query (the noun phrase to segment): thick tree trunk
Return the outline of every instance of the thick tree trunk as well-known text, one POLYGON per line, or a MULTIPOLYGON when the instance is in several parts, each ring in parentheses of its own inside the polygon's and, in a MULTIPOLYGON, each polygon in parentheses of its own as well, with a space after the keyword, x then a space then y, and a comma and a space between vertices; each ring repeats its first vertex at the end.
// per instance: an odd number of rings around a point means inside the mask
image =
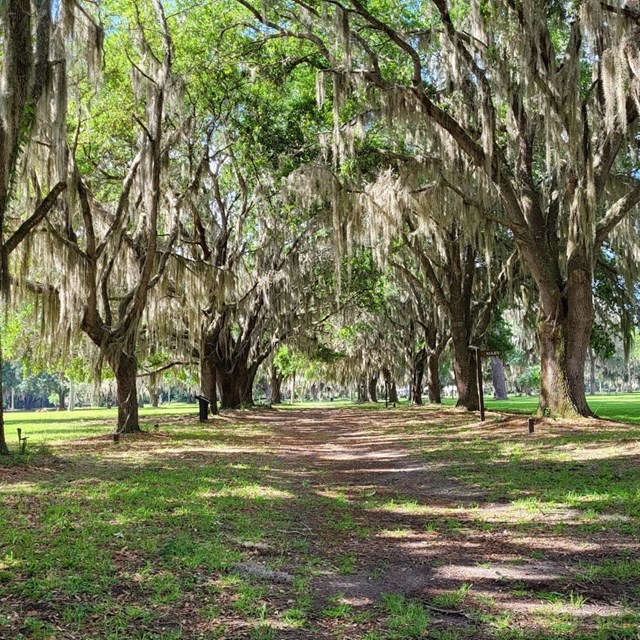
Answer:
POLYGON ((368 400, 373 403, 377 403, 377 395, 378 375, 369 378, 368 389, 368 400))
MULTIPOLYGON (((541 321, 538 326, 541 360, 541 381, 540 402, 538 412, 542 415, 566 417, 579 416, 593 416, 586 400, 584 384, 584 374, 586 351, 568 335, 573 329, 569 327, 567 322, 561 323, 547 322, 541 321)), ((575 328, 578 332, 584 328, 575 328)))
POLYGON ((411 403, 417 405, 422 405, 423 403, 422 399, 423 381, 425 368, 426 350, 422 347, 413 357, 411 379, 411 403))
POLYGON ((557 246, 534 245, 530 242, 518 241, 520 251, 535 280, 539 291, 540 309, 537 332, 540 346, 541 378, 540 400, 538 414, 562 417, 594 416, 586 400, 584 378, 586 359, 593 322, 593 304, 592 287, 593 275, 592 262, 584 249, 576 248, 567 266, 567 281, 563 281, 558 260, 557 246))
POLYGON ((477 381, 475 357, 472 351, 469 347, 470 342, 466 330, 456 331, 454 326, 452 338, 452 359, 456 385, 458 395, 456 406, 465 408, 470 411, 475 411, 479 410, 479 401, 477 385, 477 381))
POLYGON ((273 405, 277 405, 282 404, 282 387, 283 377, 278 373, 276 368, 272 366, 271 371, 270 403, 273 405))
POLYGON ((440 358, 440 352, 430 352, 427 357, 427 381, 429 402, 433 404, 442 404, 441 393, 441 385, 439 376, 440 358))
POLYGON ((201 357, 200 370, 200 394, 210 400, 210 406, 209 410, 211 415, 215 415, 218 413, 217 400, 217 374, 212 354, 205 348, 201 357))
POLYGON ((566 295, 561 301, 566 313, 564 317, 558 314, 555 318, 547 312, 539 321, 538 328, 541 356, 541 388, 539 410, 539 414, 565 417, 594 416, 586 400, 584 378, 586 358, 593 322, 592 277, 586 258, 577 257, 571 261, 568 268, 569 278, 566 289, 566 295))
POLYGON ((507 400, 508 398, 505 375, 504 370, 504 366, 501 358, 497 356, 493 356, 491 359, 492 380, 494 389, 494 394, 493 396, 494 400, 507 400))
POLYGON ((221 398, 220 399, 220 409, 237 409, 244 405, 251 404, 251 398, 247 396, 247 390, 249 382, 249 373, 245 363, 237 361, 233 365, 216 367, 216 371, 221 398))
POLYGON ((117 360, 113 360, 111 365, 115 373, 118 403, 118 416, 117 433, 133 433, 141 431, 139 424, 137 381, 137 361, 136 357, 122 352, 117 360))
POLYGON ((254 404, 253 391, 258 367, 253 365, 247 369, 247 380, 244 391, 242 399, 242 404, 245 406, 253 406, 254 404))

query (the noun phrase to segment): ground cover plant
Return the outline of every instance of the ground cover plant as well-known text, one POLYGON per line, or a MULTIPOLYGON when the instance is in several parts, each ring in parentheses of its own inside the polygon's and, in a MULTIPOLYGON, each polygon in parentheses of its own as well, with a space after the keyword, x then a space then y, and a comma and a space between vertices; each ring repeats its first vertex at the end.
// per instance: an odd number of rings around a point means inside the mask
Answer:
POLYGON ((636 638, 640 619, 640 568, 638 557, 640 514, 639 427, 632 425, 597 422, 540 421, 531 436, 522 417, 491 414, 484 424, 466 412, 432 407, 365 410, 358 408, 294 408, 229 412, 200 426, 187 407, 140 414, 146 433, 112 442, 112 422, 81 424, 99 412, 80 412, 60 423, 44 413, 28 415, 48 442, 47 449, 21 465, 4 463, 0 470, 0 638, 163 638, 327 638, 385 640, 404 638, 636 638))

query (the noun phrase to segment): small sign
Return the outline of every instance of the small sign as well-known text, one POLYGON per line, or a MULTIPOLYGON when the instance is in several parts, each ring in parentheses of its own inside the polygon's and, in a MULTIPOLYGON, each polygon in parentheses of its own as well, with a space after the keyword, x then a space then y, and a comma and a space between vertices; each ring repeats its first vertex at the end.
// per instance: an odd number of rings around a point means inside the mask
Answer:
POLYGON ((480 355, 484 357, 492 357, 496 356, 498 357, 500 356, 500 352, 496 350, 480 350, 480 355))

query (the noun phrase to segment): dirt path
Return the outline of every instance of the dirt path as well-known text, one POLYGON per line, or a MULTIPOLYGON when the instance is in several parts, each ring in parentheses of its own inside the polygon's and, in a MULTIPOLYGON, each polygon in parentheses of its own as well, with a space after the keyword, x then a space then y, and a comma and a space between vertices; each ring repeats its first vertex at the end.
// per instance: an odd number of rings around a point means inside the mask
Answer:
MULTIPOLYGON (((272 478, 289 486, 297 497, 291 529, 309 541, 313 553, 324 560, 312 582, 316 626, 313 633, 283 633, 282 637, 336 638, 335 626, 318 613, 331 601, 365 609, 378 606, 385 594, 400 594, 423 603, 429 609, 435 629, 448 629, 454 637, 494 637, 493 620, 501 615, 526 629, 531 614, 576 618, 583 622, 605 617, 623 616, 630 610, 621 603, 630 599, 625 587, 604 581, 583 583, 575 571, 577 565, 620 551, 637 554, 640 542, 632 536, 607 530, 580 532, 579 514, 570 509, 543 510, 512 504, 507 500, 493 501, 489 490, 464 484, 447 475, 446 452, 438 459, 426 461, 419 450, 439 437, 424 426, 446 424, 440 439, 472 437, 468 430, 480 427, 466 414, 447 412, 375 412, 366 410, 288 411, 254 413, 249 420, 270 427, 271 435, 262 442, 281 465, 280 476, 272 478), (474 615, 466 614, 463 602, 468 592, 474 615), (484 610, 489 624, 478 623, 484 610)), ((491 438, 506 434, 521 438, 519 419, 484 429, 484 436, 491 438)), ((295 573, 295 558, 289 558, 288 569, 295 573)), ((231 420, 243 420, 242 415, 234 415, 231 420)))
POLYGON ((226 413, 201 427, 192 415, 149 421, 148 432, 114 444, 107 436, 53 444, 55 455, 48 466, 8 468, 2 478, 12 540, 21 540, 25 522, 32 533, 26 547, 7 545, 4 566, 0 536, 0 639, 4 614, 8 637, 84 639, 121 637, 151 640, 306 640, 398 640, 405 638, 507 640, 636 638, 640 620, 640 512, 640 439, 624 425, 541 423, 530 437, 524 419, 492 417, 482 425, 467 413, 426 407, 413 409, 252 410, 226 413), (71 527, 78 537, 62 553, 78 554, 77 565, 61 563, 57 550, 61 533, 71 527), (54 632, 28 635, 24 621, 30 617, 54 632), (57 572, 42 596, 38 589, 43 567, 57 572))

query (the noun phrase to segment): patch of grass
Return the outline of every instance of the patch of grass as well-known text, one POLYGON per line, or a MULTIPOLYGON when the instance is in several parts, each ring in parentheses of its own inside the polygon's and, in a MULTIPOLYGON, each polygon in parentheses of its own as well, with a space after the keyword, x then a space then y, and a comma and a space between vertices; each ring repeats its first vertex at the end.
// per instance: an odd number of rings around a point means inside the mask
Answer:
POLYGON ((471 585, 465 583, 457 589, 439 594, 432 599, 432 603, 436 606, 446 608, 454 609, 460 606, 466 599, 471 589, 471 585))
POLYGON ((357 557, 353 554, 347 554, 340 556, 337 560, 337 566, 340 574, 345 575, 350 575, 355 573, 357 562, 357 557))
POLYGON ((330 600, 330 605, 322 611, 322 616, 335 619, 347 619, 351 617, 353 613, 353 607, 342 600, 342 596, 336 596, 330 600))
POLYGON ((405 596, 396 594, 386 594, 382 600, 382 607, 388 616, 386 622, 387 627, 389 631, 389 638, 395 640, 419 638, 424 636, 429 626, 430 618, 428 610, 418 602, 406 598, 405 596))

